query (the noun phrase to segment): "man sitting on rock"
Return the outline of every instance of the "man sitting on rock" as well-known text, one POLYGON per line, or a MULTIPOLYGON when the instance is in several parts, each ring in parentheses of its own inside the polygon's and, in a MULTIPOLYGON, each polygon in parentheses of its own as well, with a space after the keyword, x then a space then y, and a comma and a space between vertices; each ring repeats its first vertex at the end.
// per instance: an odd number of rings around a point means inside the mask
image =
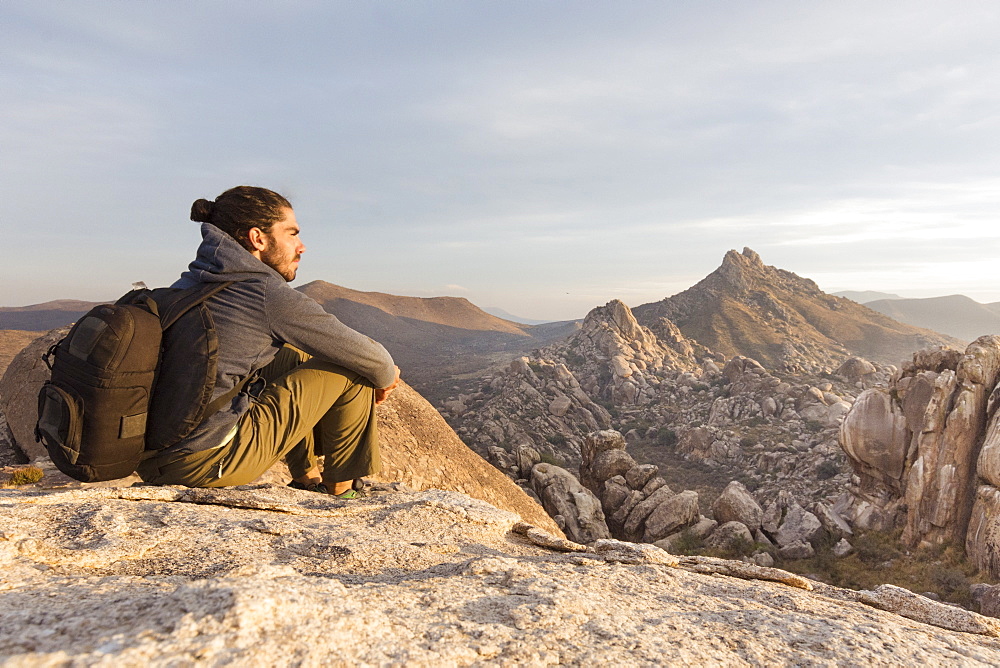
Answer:
POLYGON ((236 281, 206 301, 216 328, 219 346, 214 400, 232 390, 241 380, 259 372, 260 377, 235 397, 230 405, 209 416, 185 439, 139 464, 138 472, 144 480, 153 484, 217 487, 248 484, 284 457, 294 479, 290 486, 355 499, 354 481, 381 470, 375 409, 399 383, 399 371, 384 346, 342 324, 336 317, 325 312, 317 302, 287 285, 295 276, 304 247, 292 206, 283 196, 263 188, 240 186, 223 192, 214 202, 200 199, 192 205, 191 219, 202 224, 202 241, 195 259, 173 287, 188 288, 200 283, 236 281), (316 455, 325 458, 321 475, 316 455))

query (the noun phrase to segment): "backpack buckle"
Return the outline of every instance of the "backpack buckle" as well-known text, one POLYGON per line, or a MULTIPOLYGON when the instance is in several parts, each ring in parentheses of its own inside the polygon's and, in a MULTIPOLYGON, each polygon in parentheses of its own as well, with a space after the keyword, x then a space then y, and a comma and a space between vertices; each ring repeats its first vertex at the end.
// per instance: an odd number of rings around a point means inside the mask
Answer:
POLYGON ((57 347, 61 341, 50 346, 46 352, 41 356, 44 362, 50 371, 54 370, 53 369, 53 360, 55 352, 57 347))

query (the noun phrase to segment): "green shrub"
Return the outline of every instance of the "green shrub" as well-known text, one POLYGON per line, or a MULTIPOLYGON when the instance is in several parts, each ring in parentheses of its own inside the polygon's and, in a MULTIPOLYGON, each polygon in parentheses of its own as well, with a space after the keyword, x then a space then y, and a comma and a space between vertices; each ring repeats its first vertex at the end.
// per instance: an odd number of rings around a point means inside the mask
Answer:
POLYGON ((940 564, 934 564, 929 571, 929 576, 937 591, 947 596, 959 591, 968 590, 970 586, 970 582, 968 578, 960 569, 940 564))
POLYGON ((562 468, 566 468, 565 462, 560 458, 554 455, 547 452, 541 452, 540 455, 540 462, 548 464, 562 468))
POLYGON ((567 437, 563 434, 558 432, 546 436, 546 440, 550 443, 554 445, 563 445, 567 442, 567 437))
POLYGON ((824 428, 823 424, 816 420, 805 420, 805 428, 809 431, 813 433, 817 433, 823 430, 824 428))
POLYGON ((41 480, 45 474, 40 468, 33 466, 27 466, 15 469, 11 474, 9 478, 4 484, 4 486, 11 487, 33 484, 41 480))
POLYGON ((672 447, 676 445, 678 441, 678 437, 675 431, 671 429, 660 429, 657 433, 656 440, 657 444, 664 447, 672 447))
POLYGON ((903 554, 899 541, 900 531, 888 532, 870 531, 857 537, 854 543, 855 552, 860 560, 866 564, 873 566, 898 558, 903 554))
POLYGON ((743 556, 748 556, 754 552, 756 546, 755 542, 744 539, 737 539, 720 549, 704 550, 705 556, 712 556, 727 559, 737 559, 743 556))
POLYGON ((677 555, 683 555, 688 556, 697 554, 703 549, 703 541, 696 536, 690 529, 686 529, 681 532, 677 538, 671 541, 671 553, 677 555))
POLYGON ((820 480, 826 480, 840 473, 840 468, 833 460, 825 460, 817 466, 816 471, 817 478, 820 480))

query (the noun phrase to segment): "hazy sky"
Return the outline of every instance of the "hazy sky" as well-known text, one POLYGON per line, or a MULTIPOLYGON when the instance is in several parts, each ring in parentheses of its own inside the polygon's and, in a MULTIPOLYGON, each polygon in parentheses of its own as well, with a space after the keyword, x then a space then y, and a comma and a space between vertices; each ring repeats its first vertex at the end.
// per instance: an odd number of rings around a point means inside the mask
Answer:
POLYGON ((420 296, 453 295, 536 319, 574 318, 616 297, 633 306, 679 293, 715 269, 728 249, 750 246, 768 263, 814 279, 825 290, 877 290, 915 297, 962 293, 983 302, 1000 300, 1000 282, 993 277, 1000 246, 1000 2, 570 2, 540 1, 62 2, 0 1, 0 305, 24 305, 60 298, 96 300, 117 297, 135 281, 169 285, 192 258, 200 235, 188 216, 191 202, 242 183, 272 187, 293 201, 307 247, 296 286, 318 278, 356 289, 420 296))

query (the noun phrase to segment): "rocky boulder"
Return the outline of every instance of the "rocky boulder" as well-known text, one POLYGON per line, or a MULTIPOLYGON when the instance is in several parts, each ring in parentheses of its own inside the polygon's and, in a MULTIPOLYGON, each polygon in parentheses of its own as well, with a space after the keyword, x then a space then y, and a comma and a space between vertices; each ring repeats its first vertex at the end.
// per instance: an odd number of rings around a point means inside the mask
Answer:
POLYGON ((698 494, 690 489, 677 494, 670 496, 659 503, 647 517, 644 524, 643 541, 652 543, 698 522, 700 517, 699 513, 698 494))
POLYGON ((637 464, 625 451, 626 441, 620 432, 613 430, 604 430, 590 433, 585 437, 581 450, 580 481, 589 489, 596 494, 602 493, 605 481, 617 475, 623 475, 637 464))
POLYGON ((542 463, 535 466, 532 471, 531 485, 545 509, 565 533, 569 539, 579 543, 591 543, 599 539, 611 537, 605 519, 600 500, 568 471, 554 465, 542 463))
POLYGON ((815 515, 807 511, 797 503, 793 503, 787 509, 780 526, 774 534, 774 538, 779 547, 784 547, 803 542, 813 544, 824 535, 822 524, 815 515))
POLYGON ((712 510, 714 517, 720 524, 724 524, 735 521, 741 523, 747 527, 750 532, 760 528, 763 515, 763 510, 743 484, 737 481, 731 481, 712 505, 712 510))
POLYGON ((837 369, 835 373, 851 380, 859 381, 876 373, 876 367, 868 361, 858 357, 850 357, 841 364, 837 369))
POLYGON ((737 521, 731 521, 720 525, 706 540, 705 544, 708 548, 724 552, 744 554, 752 547, 754 542, 752 534, 744 523, 737 521))
POLYGON ((16 355, 9 365, 0 380, 0 408, 6 417, 15 442, 18 448, 28 460, 47 459, 47 454, 43 446, 35 441, 34 430, 37 419, 37 400, 39 388, 50 378, 50 371, 42 359, 43 354, 53 345, 65 337, 71 327, 67 326, 50 331, 37 338, 16 355))

